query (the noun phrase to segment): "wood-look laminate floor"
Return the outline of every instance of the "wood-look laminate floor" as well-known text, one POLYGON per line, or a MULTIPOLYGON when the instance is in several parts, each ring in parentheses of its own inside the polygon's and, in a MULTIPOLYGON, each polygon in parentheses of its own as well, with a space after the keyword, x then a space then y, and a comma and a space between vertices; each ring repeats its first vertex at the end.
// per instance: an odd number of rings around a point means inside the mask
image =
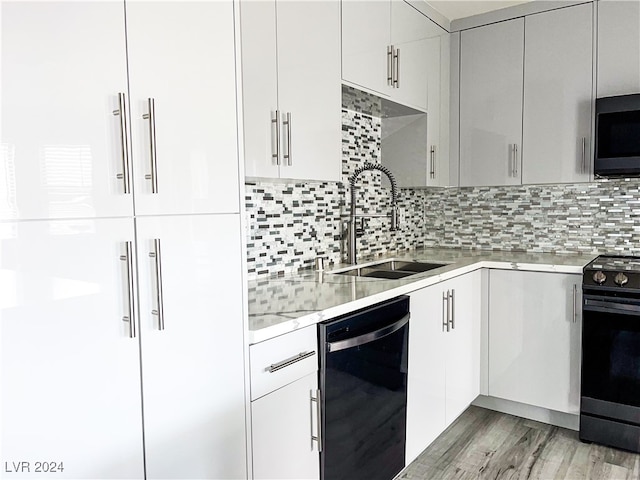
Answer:
POLYGON ((640 480, 640 455, 579 441, 577 432, 472 406, 459 417, 447 430, 398 476, 397 480, 466 480, 470 479, 495 480, 517 479, 556 480, 568 479, 577 480, 640 480))

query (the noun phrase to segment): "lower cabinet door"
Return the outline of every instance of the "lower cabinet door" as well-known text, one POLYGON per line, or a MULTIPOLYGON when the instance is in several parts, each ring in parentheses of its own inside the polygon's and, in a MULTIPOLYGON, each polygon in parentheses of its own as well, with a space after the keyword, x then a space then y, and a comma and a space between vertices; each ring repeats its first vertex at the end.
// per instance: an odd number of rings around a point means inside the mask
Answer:
POLYGON ((446 331, 442 332, 445 312, 441 285, 435 285, 410 293, 410 307, 411 315, 409 331, 409 351, 407 397, 406 448, 406 464, 410 463, 446 428, 445 417, 446 395, 446 331))
POLYGON ((480 383, 480 339, 482 296, 482 276, 479 270, 422 289, 410 294, 409 364, 408 377, 406 463, 410 463, 450 425, 470 404, 479 395, 480 383))
POLYGON ((482 304, 481 271, 478 270, 455 278, 442 285, 450 292, 450 330, 446 336, 447 345, 446 354, 446 417, 447 425, 451 424, 471 403, 480 394, 480 361, 481 313, 482 304))
POLYGON ((146 473, 147 479, 231 479, 246 478, 245 419, 240 222, 239 215, 187 215, 136 218, 140 311, 146 473))
POLYGON ((579 414, 580 377, 581 289, 582 276, 578 274, 546 273, 490 270, 489 329, 489 395, 496 397, 567 413, 579 414))
POLYGON ((319 479, 319 469, 320 463, 317 442, 311 438, 317 434, 316 427, 318 423, 316 403, 311 401, 312 393, 314 397, 318 385, 317 371, 252 402, 252 425, 253 471, 254 479, 319 479))
POLYGON ((136 325, 122 320, 130 315, 129 303, 135 294, 129 283, 133 256, 127 257, 127 243, 134 241, 134 225, 131 219, 96 219, 0 223, 0 357, 1 453, 2 477, 73 479, 144 479, 142 420, 142 409, 140 393, 139 332, 136 325))

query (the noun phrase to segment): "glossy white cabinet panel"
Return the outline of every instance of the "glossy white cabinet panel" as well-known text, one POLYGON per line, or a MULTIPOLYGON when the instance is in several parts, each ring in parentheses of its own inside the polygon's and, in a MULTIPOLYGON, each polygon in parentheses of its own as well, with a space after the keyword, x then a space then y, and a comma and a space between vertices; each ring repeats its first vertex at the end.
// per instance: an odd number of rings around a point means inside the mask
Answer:
POLYGON ((285 0, 277 3, 278 60, 278 104, 281 114, 281 147, 284 155, 279 175, 284 178, 339 181, 341 177, 342 122, 341 117, 340 52, 340 6, 337 1, 295 2, 285 0), (286 124, 290 116, 290 124, 286 124))
POLYGON ((344 80, 377 92, 385 96, 391 95, 392 87, 387 83, 388 73, 388 67, 387 48, 391 43, 390 23, 391 9, 391 1, 383 1, 342 0, 342 76, 344 80))
POLYGON ((407 429, 406 462, 411 462, 449 425, 463 412, 480 393, 480 345, 481 339, 482 277, 480 271, 475 271, 412 293, 410 303, 411 315, 409 342, 409 360, 407 406, 407 429))
POLYGON ((406 464, 412 462, 446 427, 446 344, 442 327, 445 309, 440 284, 411 293, 410 298, 409 363, 407 393, 406 464))
POLYGON ((244 137, 245 173, 249 176, 275 178, 279 177, 279 163, 281 159, 276 130, 280 125, 271 121, 275 119, 278 103, 277 41, 276 30, 276 0, 243 0, 239 2, 241 21, 242 81, 244 137))
POLYGON ((524 70, 524 108, 522 154, 522 184, 585 182, 590 179, 593 69, 593 5, 588 3, 525 17, 525 30, 526 46, 524 70))
POLYGON ((243 83, 245 163, 245 175, 252 177, 339 181, 341 173, 341 147, 340 24, 340 4, 335 2, 268 1, 243 0, 240 6, 241 14, 243 83))
POLYGON ((132 143, 134 166, 136 215, 179 213, 235 213, 239 211, 238 188, 238 169, 233 4, 230 0, 210 2, 149 2, 132 0, 127 2, 127 42, 129 67, 132 143), (152 136, 155 142, 157 193, 152 192, 152 136), (142 117, 149 113, 148 98, 155 101, 155 117, 148 119, 142 117), (155 124, 154 136, 150 134, 151 123, 155 124))
POLYGON ((250 359, 251 383, 251 399, 254 400, 295 380, 318 370, 319 359, 318 352, 318 338, 317 327, 315 324, 257 344, 251 345, 249 353, 250 359))
POLYGON ((37 219, 128 216, 133 212, 132 194, 125 194, 124 178, 119 180, 116 175, 124 173, 120 117, 113 114, 118 108, 118 94, 127 92, 124 8, 123 2, 1 2, 1 29, 0 170, 0 219, 37 219))
POLYGON ((279 479, 314 480, 319 478, 320 460, 317 444, 311 437, 318 434, 317 429, 318 421, 316 403, 311 401, 311 397, 316 395, 318 373, 313 372, 251 403, 252 419, 253 479, 279 479))
POLYGON ((481 283, 482 279, 480 270, 452 279, 447 287, 451 289, 452 294, 451 305, 451 316, 453 321, 447 340, 449 346, 446 353, 447 377, 447 397, 446 412, 447 426, 453 422, 470 404, 480 394, 480 352, 482 293, 481 283))
POLYGON ((518 402, 572 414, 578 414, 580 390, 581 275, 550 273, 490 270, 489 303, 489 395, 518 402))
POLYGON ((144 477, 139 339, 140 333, 136 327, 135 335, 123 318, 129 311, 127 263, 119 258, 126 253, 125 243, 134 241, 133 221, 128 219, 100 219, 96 220, 70 220, 0 223, 0 302, 2 438, 3 461, 31 461, 32 469, 28 478, 44 478, 33 471, 35 461, 63 462, 64 471, 45 475, 60 478, 85 479, 89 478, 132 479, 144 477))
POLYGON ((516 185, 521 183, 520 159, 522 134, 523 58, 524 50, 524 18, 512 20, 475 28, 461 32, 460 95, 460 186, 516 185))
POLYGON ((631 94, 640 92, 640 2, 632 0, 599 0, 597 4, 598 14, 597 97, 631 94))
POLYGON ((433 37, 428 40, 427 56, 428 99, 427 118, 427 135, 428 155, 426 185, 431 186, 450 186, 449 127, 450 49, 450 34, 436 25, 432 27, 438 32, 438 36, 433 37))
POLYGON ((243 342, 240 220, 238 215, 192 215, 136 218, 138 257, 146 467, 147 478, 191 479, 246 478, 243 342), (162 321, 153 311, 163 312, 162 321), (158 300, 159 283, 163 300, 158 300), (154 239, 160 240, 159 253, 154 239))
POLYGON ((427 110, 428 69, 430 64, 427 62, 430 40, 440 35, 440 27, 407 3, 403 1, 393 0, 391 4, 391 43, 395 47, 398 58, 397 62, 398 80, 397 88, 393 89, 392 98, 400 103, 413 106, 422 110, 427 110))

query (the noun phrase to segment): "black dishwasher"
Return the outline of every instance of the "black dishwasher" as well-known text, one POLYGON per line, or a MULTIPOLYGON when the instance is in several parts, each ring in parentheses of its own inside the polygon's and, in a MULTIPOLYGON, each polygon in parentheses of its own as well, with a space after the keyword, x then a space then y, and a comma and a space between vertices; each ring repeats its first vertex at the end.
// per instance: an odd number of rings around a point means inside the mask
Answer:
POLYGON ((404 466, 405 456, 406 405, 409 314, 409 297, 402 296, 318 325, 321 352, 320 385, 322 393, 322 430, 321 479, 326 480, 391 480, 404 466))

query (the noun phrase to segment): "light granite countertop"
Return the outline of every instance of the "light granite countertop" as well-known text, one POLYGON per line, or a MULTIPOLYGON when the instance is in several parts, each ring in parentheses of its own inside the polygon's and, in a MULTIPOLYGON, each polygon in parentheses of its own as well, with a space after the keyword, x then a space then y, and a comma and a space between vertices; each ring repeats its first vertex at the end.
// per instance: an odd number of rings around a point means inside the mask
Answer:
MULTIPOLYGON (((442 249, 425 249, 389 256, 387 258, 448 264, 439 268, 400 279, 393 280, 332 274, 331 271, 348 265, 337 265, 322 272, 312 271, 280 277, 251 280, 248 286, 249 324, 249 343, 254 344, 326 320, 408 293, 481 268, 581 274, 583 269, 597 255, 482 251, 476 250, 442 249)), ((375 258, 376 263, 386 258, 375 258)), ((370 263, 362 261, 360 266, 370 263)))

